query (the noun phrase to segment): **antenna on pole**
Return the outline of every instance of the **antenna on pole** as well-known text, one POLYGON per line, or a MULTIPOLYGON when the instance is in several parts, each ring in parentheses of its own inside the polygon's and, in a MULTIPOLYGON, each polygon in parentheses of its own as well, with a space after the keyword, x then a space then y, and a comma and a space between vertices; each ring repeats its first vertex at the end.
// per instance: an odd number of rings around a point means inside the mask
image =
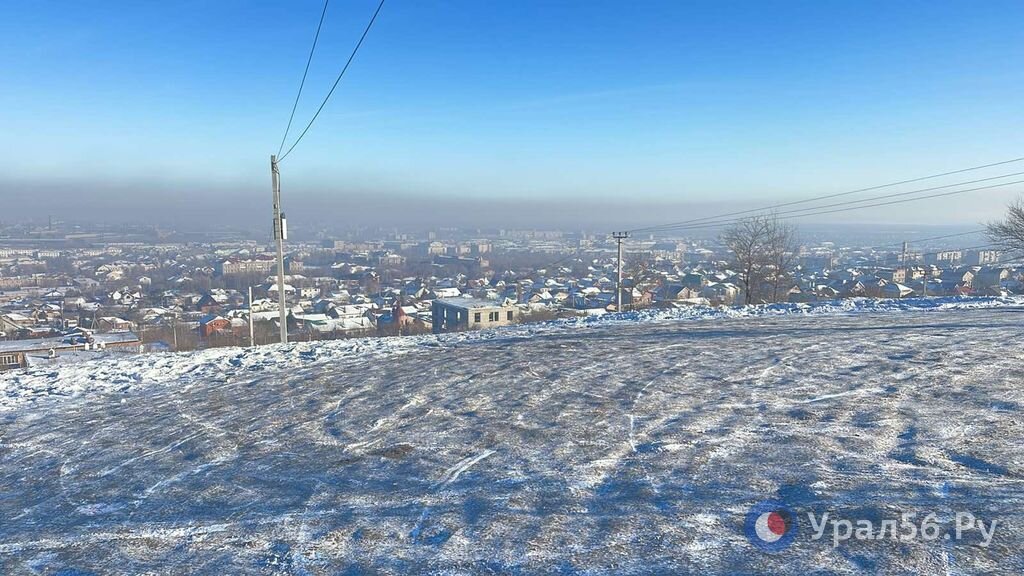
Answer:
POLYGON ((622 312, 622 241, 629 237, 629 232, 612 232, 612 237, 617 241, 617 271, 616 294, 616 312, 622 312))
POLYGON ((280 179, 277 156, 271 154, 271 163, 273 198, 273 230, 276 247, 278 302, 279 306, 280 342, 286 344, 288 337, 286 299, 285 294, 284 271, 283 243, 287 236, 287 229, 285 216, 281 209, 280 179))

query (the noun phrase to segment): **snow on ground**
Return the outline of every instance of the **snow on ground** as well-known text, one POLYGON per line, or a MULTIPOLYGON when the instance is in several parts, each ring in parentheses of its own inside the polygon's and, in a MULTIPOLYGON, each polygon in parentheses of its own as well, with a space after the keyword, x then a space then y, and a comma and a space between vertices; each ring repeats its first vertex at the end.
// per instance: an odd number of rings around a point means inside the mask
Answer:
POLYGON ((793 315, 835 315, 877 312, 959 310, 1013 306, 1024 306, 1024 296, 1007 297, 954 297, 904 300, 850 299, 803 304, 779 304, 756 306, 719 307, 697 306, 672 310, 648 310, 549 322, 465 333, 394 338, 370 338, 263 346, 258 348, 218 348, 189 353, 135 354, 107 353, 93 360, 0 373, 0 412, 40 401, 46 402, 91 392, 123 393, 145 385, 170 385, 178 388, 217 378, 240 369, 252 371, 293 369, 350 357, 376 358, 385 355, 391 356, 426 347, 433 348, 483 340, 510 340, 561 331, 621 324, 793 315))
POLYGON ((438 337, 377 339, 145 356, 3 375, 4 411, 0 415, 0 572, 54 574, 202 573, 207 574, 467 573, 1018 574, 1024 571, 1024 348, 1024 302, 1008 299, 901 301, 848 301, 829 304, 647 313, 438 337), (946 525, 959 510, 998 524, 987 548, 975 536, 963 541, 812 541, 805 517, 795 544, 774 556, 751 546, 741 528, 750 505, 779 498, 799 513, 830 511, 834 517, 900 520, 900 513, 933 514, 946 525))

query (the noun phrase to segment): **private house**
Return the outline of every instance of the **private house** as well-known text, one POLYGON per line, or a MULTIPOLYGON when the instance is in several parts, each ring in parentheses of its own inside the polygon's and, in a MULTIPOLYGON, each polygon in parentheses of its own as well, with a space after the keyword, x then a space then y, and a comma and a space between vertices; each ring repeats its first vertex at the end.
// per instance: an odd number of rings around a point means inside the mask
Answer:
POLYGON ((703 288, 708 285, 708 279, 702 274, 694 272, 686 273, 681 279, 680 282, 683 288, 687 288, 695 292, 699 292, 703 288))
POLYGON ((903 298, 908 297, 914 294, 914 291, 909 287, 902 284, 893 282, 894 283, 889 283, 882 287, 881 291, 882 297, 889 298, 903 298))
POLYGON ((835 280, 817 290, 818 296, 827 299, 831 299, 843 297, 858 297, 865 296, 867 291, 865 285, 859 280, 835 280))
POLYGON ((65 299, 66 293, 66 289, 52 289, 39 296, 42 300, 50 302, 59 302, 65 299))
POLYGON ((207 314, 213 313, 219 310, 222 304, 216 300, 211 293, 205 293, 196 303, 197 310, 207 314))
MULTIPOLYGON (((266 291, 269 298, 276 300, 278 293, 278 287, 276 283, 267 285, 266 291)), ((284 284, 284 290, 286 298, 290 298, 296 293, 296 289, 292 286, 288 284, 284 284)))
POLYGON ((205 339, 216 333, 222 331, 230 331, 232 326, 231 321, 221 316, 211 314, 207 314, 199 319, 199 332, 205 339))
POLYGON ((805 303, 817 301, 817 296, 813 290, 804 290, 797 286, 793 286, 788 290, 786 292, 786 301, 792 303, 805 303))
POLYGON ((980 290, 1000 288, 1003 281, 1007 280, 1010 275, 1009 270, 999 267, 984 267, 977 271, 973 279, 973 287, 980 290))
POLYGON ((894 269, 880 269, 875 272, 875 277, 886 280, 886 282, 893 283, 903 284, 907 282, 906 268, 896 268, 894 269))
POLYGON ((73 285, 79 289, 85 291, 90 291, 98 289, 100 286, 100 282, 94 279, 86 277, 77 277, 72 280, 73 285))
POLYGON ((72 296, 64 299, 63 304, 64 310, 69 311, 76 311, 81 309, 87 302, 85 298, 81 296, 72 296))
POLYGON ((315 334, 321 337, 329 335, 347 335, 368 334, 377 328, 373 319, 367 316, 333 318, 325 314, 296 314, 292 316, 296 322, 296 329, 311 335, 315 334))
POLYGON ((31 317, 15 312, 11 312, 4 314, 0 314, 0 332, 11 334, 16 333, 23 329, 33 326, 35 322, 31 317))
POLYGON ((663 283, 656 289, 656 298, 660 301, 670 301, 679 298, 684 298, 689 295, 688 290, 678 283, 663 283), (687 290, 687 295, 680 295, 685 290, 687 290))
POLYGON ((138 290, 132 290, 128 288, 123 288, 114 291, 108 295, 108 299, 111 304, 119 306, 133 306, 141 300, 142 296, 138 290))
POLYGON ((645 307, 650 305, 654 302, 655 294, 653 290, 642 290, 635 287, 624 289, 623 298, 623 305, 624 309, 636 307, 645 307))
POLYGON ((970 293, 973 284, 974 276, 974 272, 968 269, 951 269, 945 270, 941 273, 940 278, 944 286, 948 286, 949 294, 961 294, 970 293))
POLYGON ((348 304, 330 307, 325 313, 329 316, 335 318, 344 318, 349 319, 367 316, 369 312, 377 308, 376 304, 367 303, 362 304, 348 304))
POLYGON ((553 295, 546 289, 541 289, 529 295, 525 300, 531 304, 550 305, 554 300, 553 295))
POLYGON ((502 302, 477 299, 473 298, 449 298, 433 300, 432 308, 432 325, 434 333, 451 332, 504 326, 515 323, 519 317, 519 310, 513 303, 507 300, 502 302))
POLYGON ((864 287, 864 295, 873 298, 880 298, 885 297, 884 288, 891 283, 882 278, 874 277, 870 277, 861 282, 864 287))
POLYGON ((841 295, 840 290, 831 285, 820 285, 815 287, 814 292, 818 299, 830 300, 839 298, 841 295))
POLYGON ((837 281, 848 282, 857 280, 863 275, 858 271, 853 269, 845 268, 846 269, 833 270, 827 273, 827 277, 837 281))
POLYGON ((944 290, 941 280, 937 279, 930 279, 923 279, 920 287, 922 296, 933 295, 939 295, 943 294, 944 290))
POLYGON ((706 285, 700 292, 700 297, 704 298, 713 304, 718 305, 732 305, 740 293, 740 289, 736 285, 729 283, 718 282, 706 285))
POLYGON ((398 333, 400 334, 411 331, 424 331, 430 328, 430 317, 424 314, 425 310, 421 310, 415 306, 400 306, 397 302, 391 308, 377 317, 377 326, 383 333, 398 333))
POLYGON ((126 352, 137 352, 141 344, 138 336, 130 332, 124 332, 105 334, 91 334, 86 331, 79 331, 75 333, 55 337, 17 340, 0 342, 0 371, 22 368, 45 362, 54 362, 64 360, 72 361, 86 359, 90 356, 81 356, 80 351, 103 351, 108 350, 126 352))
POLYGON ((460 297, 462 293, 460 289, 456 287, 437 287, 430 291, 433 299, 452 299, 460 297))
POLYGON ((106 316, 104 317, 100 317, 96 320, 96 324, 94 328, 101 332, 124 331, 132 330, 132 323, 129 321, 122 318, 111 316, 106 316))
POLYGON ((596 311, 607 312, 609 307, 614 305, 615 297, 614 293, 608 292, 602 292, 598 287, 587 287, 575 291, 569 295, 568 301, 572 308, 578 310, 596 311))

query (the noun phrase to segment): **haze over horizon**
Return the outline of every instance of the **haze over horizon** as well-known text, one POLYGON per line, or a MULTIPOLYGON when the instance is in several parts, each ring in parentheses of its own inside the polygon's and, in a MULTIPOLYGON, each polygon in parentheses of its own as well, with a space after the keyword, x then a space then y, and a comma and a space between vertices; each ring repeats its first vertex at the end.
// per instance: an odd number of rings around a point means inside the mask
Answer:
MULTIPOLYGON (((664 200, 639 202, 628 199, 537 199, 525 202, 509 198, 488 198, 351 192, 334 194, 302 190, 284 194, 284 207, 294 232, 317 229, 350 230, 364 228, 393 228, 410 231, 448 227, 492 229, 553 229, 604 232, 720 215, 763 207, 763 203, 714 198, 698 202, 664 200)), ((49 199, 46 203, 29 207, 17 203, 0 215, 0 222, 27 221, 45 224, 48 218, 77 222, 100 223, 147 223, 189 230, 214 230, 218 228, 269 230, 270 190, 222 188, 214 191, 163 184, 144 188, 140 185, 47 184, 20 182, 4 190, 17 190, 16 196, 49 199)), ((833 225, 880 227, 904 226, 912 228, 977 227, 998 217, 1013 195, 993 190, 979 192, 1003 195, 997 205, 956 206, 957 197, 936 199, 956 209, 949 218, 920 218, 921 202, 824 215, 792 218, 791 223, 804 228, 833 225)), ((717 234, 719 228, 675 231, 703 236, 705 232, 717 234)), ((794 195, 780 201, 800 199, 794 195)))
MULTIPOLYGON (((843 191, 1017 157, 1024 114, 1016 101, 1024 72, 1011 64, 1024 56, 1021 3, 920 2, 818 5, 750 2, 698 5, 655 1, 638 10, 612 2, 520 3, 501 5, 460 0, 435 4, 389 3, 324 114, 282 168, 285 209, 294 220, 396 222, 427 220, 456 225, 548 226, 559 222, 609 228, 646 225, 843 191)), ((0 69, 7 85, 0 95, 0 120, 9 144, 0 161, 0 191, 7 219, 50 215, 93 219, 261 223, 269 219, 269 155, 277 149, 322 4, 312 0, 284 4, 240 2, 116 5, 92 1, 10 6, 0 27, 0 69)), ((942 199, 798 220, 802 222, 856 222, 970 225, 997 217, 1024 186, 1013 186, 942 199)), ((310 117, 377 3, 356 0, 331 4, 296 119, 300 127, 310 117)), ((1017 171, 1007 166, 983 176, 1017 171)))

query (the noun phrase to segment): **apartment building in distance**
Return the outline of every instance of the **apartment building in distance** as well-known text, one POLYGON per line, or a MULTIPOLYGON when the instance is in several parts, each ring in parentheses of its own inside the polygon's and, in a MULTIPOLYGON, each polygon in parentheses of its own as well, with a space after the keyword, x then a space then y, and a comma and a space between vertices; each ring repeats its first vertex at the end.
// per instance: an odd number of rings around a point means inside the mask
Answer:
POLYGON ((265 255, 247 259, 237 258, 230 258, 219 263, 217 267, 217 272, 221 275, 248 274, 269 274, 275 270, 275 260, 273 256, 265 255))

